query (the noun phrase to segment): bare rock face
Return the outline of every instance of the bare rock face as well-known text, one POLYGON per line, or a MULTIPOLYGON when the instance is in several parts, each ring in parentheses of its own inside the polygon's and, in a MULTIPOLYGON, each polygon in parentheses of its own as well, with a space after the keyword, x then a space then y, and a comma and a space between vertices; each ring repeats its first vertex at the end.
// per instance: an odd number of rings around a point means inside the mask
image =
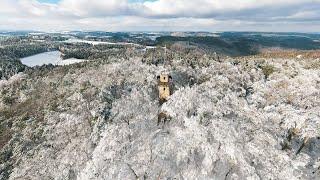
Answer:
MULTIPOLYGON (((0 118, 13 121, 12 139, 4 146, 12 152, 6 162, 1 162, 0 171, 0 179, 119 179, 291 179, 320 179, 320 69, 306 68, 306 61, 290 59, 255 59, 237 62, 233 59, 227 59, 221 62, 212 61, 208 67, 193 67, 176 64, 166 68, 171 74, 175 84, 174 93, 167 102, 160 107, 157 96, 157 85, 156 74, 163 69, 154 65, 143 64, 139 57, 109 64, 76 69, 62 75, 58 73, 44 77, 39 77, 35 80, 29 79, 23 80, 23 84, 28 87, 11 92, 18 97, 35 92, 29 90, 38 88, 35 82, 54 87, 54 91, 47 91, 46 96, 39 95, 40 99, 46 97, 47 101, 54 101, 47 96, 55 96, 57 104, 43 109, 43 119, 39 122, 28 117, 23 122, 23 128, 17 125, 22 122, 17 116, 0 118), (165 112, 170 119, 164 123, 157 124, 159 112, 165 112), (267 71, 262 69, 268 65, 267 71)), ((13 91, 7 81, 3 87, 13 91)), ((6 108, 5 103, 1 108, 6 108)))

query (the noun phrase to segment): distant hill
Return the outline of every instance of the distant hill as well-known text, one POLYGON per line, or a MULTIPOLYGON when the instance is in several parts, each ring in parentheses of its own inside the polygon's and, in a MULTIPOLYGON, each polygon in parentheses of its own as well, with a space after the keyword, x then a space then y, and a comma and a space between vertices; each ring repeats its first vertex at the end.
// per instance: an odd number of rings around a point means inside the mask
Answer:
POLYGON ((161 36, 156 39, 156 44, 159 46, 165 46, 165 45, 169 47, 174 44, 184 42, 183 44, 191 46, 195 46, 202 49, 209 51, 214 51, 221 54, 231 56, 239 56, 254 55, 259 53, 262 49, 274 47, 282 49, 312 50, 320 49, 320 41, 319 43, 320 35, 318 34, 290 33, 258 33, 246 32, 242 33, 234 32, 225 32, 223 33, 218 33, 216 37, 208 36, 186 36, 182 37, 172 36, 161 36))

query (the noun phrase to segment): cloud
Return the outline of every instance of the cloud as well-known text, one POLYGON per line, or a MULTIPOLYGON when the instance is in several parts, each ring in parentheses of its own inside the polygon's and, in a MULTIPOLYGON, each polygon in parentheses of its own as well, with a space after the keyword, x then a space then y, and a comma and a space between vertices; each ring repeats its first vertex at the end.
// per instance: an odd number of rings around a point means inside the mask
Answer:
POLYGON ((202 0, 196 1, 174 0, 160 0, 152 2, 145 2, 144 5, 148 10, 149 14, 148 15, 152 17, 165 17, 169 18, 182 17, 198 17, 202 18, 231 19, 253 19, 257 18, 271 19, 276 16, 289 16, 296 13, 307 11, 310 9, 317 9, 317 12, 320 12, 320 0, 252 0, 234 0, 230 1, 226 0, 202 0))
POLYGON ((298 28, 294 31, 313 31, 313 29, 307 27, 309 22, 312 28, 320 26, 320 0, 217 0, 166 0, 144 1, 112 0, 61 0, 58 4, 41 3, 36 0, 0 0, 0 28, 7 29, 13 28, 34 29, 41 29, 45 30, 50 29, 60 30, 69 29, 111 29, 115 31, 122 31, 134 29, 145 30, 187 30, 210 30, 221 29, 232 30, 231 28, 245 29, 249 26, 253 30, 261 29, 269 26, 273 24, 285 24, 287 29, 290 27, 298 28))
POLYGON ((63 10, 70 13, 74 13, 76 15, 80 17, 86 17, 113 16, 126 15, 130 15, 134 14, 133 9, 129 3, 125 0, 109 0, 105 1, 91 0, 92 1, 84 0, 64 0, 59 3, 59 7, 63 10))

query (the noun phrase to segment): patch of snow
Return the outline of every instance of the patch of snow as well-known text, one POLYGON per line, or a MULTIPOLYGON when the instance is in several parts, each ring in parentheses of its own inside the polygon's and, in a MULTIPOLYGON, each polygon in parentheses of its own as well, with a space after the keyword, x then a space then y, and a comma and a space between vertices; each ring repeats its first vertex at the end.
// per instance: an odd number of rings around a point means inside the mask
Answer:
POLYGON ((56 63, 56 65, 68 65, 78 63, 88 61, 86 60, 79 59, 73 58, 68 58, 70 59, 61 60, 56 63))
POLYGON ((85 40, 72 38, 67 40, 66 40, 63 42, 70 43, 85 43, 95 45, 103 44, 112 45, 128 45, 139 46, 141 45, 133 43, 121 42, 115 42, 117 43, 113 42, 99 41, 95 41, 85 40))

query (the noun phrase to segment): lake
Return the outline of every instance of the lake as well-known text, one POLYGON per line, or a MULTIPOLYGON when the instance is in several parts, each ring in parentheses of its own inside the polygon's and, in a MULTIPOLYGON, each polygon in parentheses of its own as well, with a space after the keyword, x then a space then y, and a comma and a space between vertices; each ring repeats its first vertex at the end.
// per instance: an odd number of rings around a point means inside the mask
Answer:
POLYGON ((21 58, 21 62, 25 65, 29 66, 30 67, 39 66, 47 64, 60 65, 67 65, 82 62, 87 60, 85 60, 73 58, 63 60, 61 57, 61 52, 59 51, 50 51, 52 52, 47 52, 38 54, 31 56, 23 58, 21 58))

